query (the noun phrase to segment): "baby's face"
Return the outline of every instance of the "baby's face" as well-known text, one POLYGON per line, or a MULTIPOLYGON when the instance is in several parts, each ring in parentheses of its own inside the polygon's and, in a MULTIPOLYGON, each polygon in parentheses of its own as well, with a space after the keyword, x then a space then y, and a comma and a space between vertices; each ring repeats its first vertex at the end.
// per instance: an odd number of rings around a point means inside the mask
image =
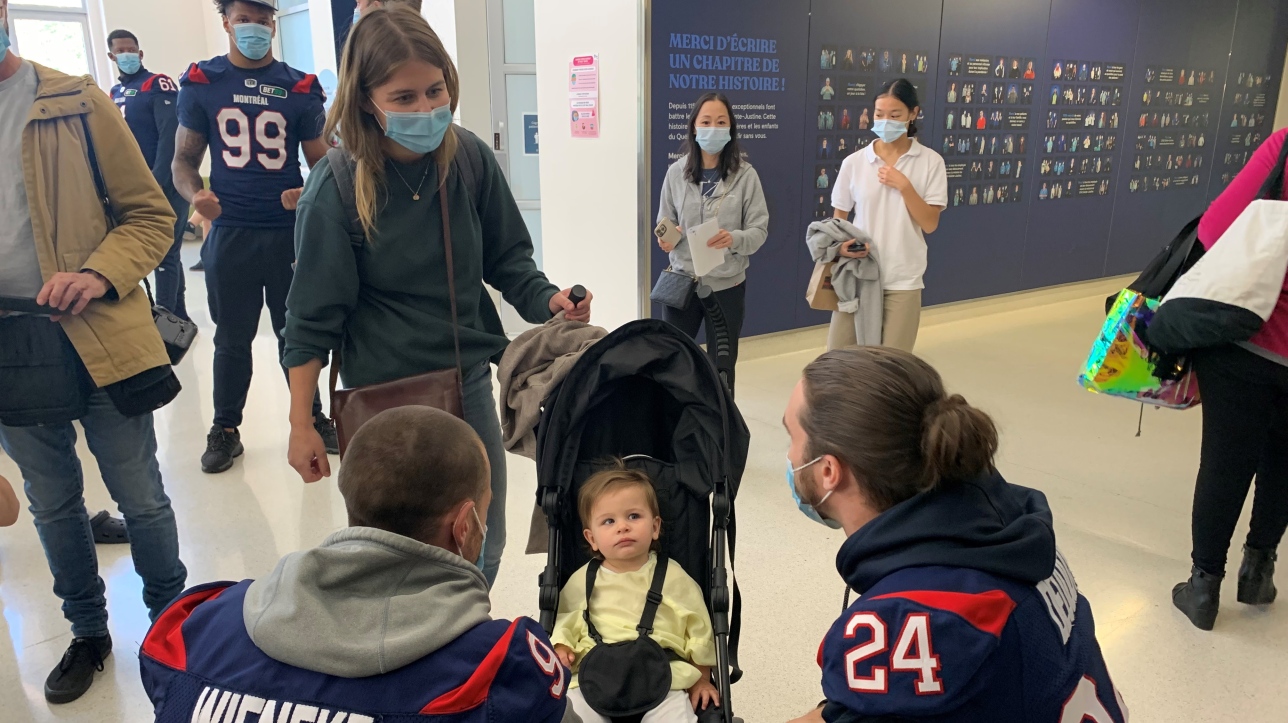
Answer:
POLYGON ((592 505, 590 527, 584 531, 586 538, 594 550, 600 553, 608 561, 630 561, 647 558, 652 542, 660 536, 661 520, 652 513, 643 490, 638 487, 629 487, 605 494, 592 505))

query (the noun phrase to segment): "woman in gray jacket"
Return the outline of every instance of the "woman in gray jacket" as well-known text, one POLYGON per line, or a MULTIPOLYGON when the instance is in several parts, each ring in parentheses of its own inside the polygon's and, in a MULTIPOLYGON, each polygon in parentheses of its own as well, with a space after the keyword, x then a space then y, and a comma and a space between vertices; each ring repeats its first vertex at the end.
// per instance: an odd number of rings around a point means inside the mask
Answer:
MULTIPOLYGON (((767 237, 769 216, 762 186, 757 173, 742 156, 737 137, 737 121, 728 100, 723 94, 712 92, 699 97, 689 120, 685 155, 669 168, 661 191, 659 219, 671 219, 684 230, 718 218, 720 231, 707 240, 690 239, 687 233, 673 246, 658 239, 660 247, 668 253, 672 271, 694 275, 694 265, 689 243, 704 243, 711 248, 724 250, 726 261, 699 280, 712 290, 732 331, 731 351, 735 365, 738 357, 738 342, 745 315, 746 276, 750 256, 760 249, 767 237)), ((695 339, 704 321, 703 307, 695 301, 683 309, 664 306, 664 319, 695 339)), ((714 345, 709 345, 708 353, 715 359, 714 345)), ((732 391, 734 378, 728 379, 732 391)))

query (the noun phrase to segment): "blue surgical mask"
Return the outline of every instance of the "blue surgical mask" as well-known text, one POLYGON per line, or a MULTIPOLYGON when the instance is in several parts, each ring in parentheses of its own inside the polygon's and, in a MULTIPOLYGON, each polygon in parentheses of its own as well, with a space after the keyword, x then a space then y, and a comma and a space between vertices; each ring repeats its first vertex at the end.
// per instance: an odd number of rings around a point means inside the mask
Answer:
POLYGON ((240 52, 249 60, 258 61, 264 58, 269 52, 273 35, 272 28, 256 23, 242 23, 233 26, 235 41, 240 52))
POLYGON ((352 24, 355 26, 361 17, 361 7, 355 7, 352 20, 352 24))
POLYGON ((731 133, 728 127, 697 127, 695 131, 695 138, 701 149, 707 153, 718 156, 731 139, 731 133))
POLYGON ((116 62, 120 71, 124 75, 132 75, 138 72, 141 68, 141 63, 140 54, 136 53, 115 53, 116 62))
POLYGON ((908 131, 908 125, 906 122, 887 119, 878 119, 873 123, 872 128, 873 132, 883 141, 887 143, 893 143, 903 136, 908 131))
POLYGON ((787 461, 787 468, 786 479, 794 500, 801 512, 810 519, 832 529, 842 529, 841 523, 835 520, 823 518, 817 508, 829 498, 834 490, 828 492, 817 502, 813 504, 808 504, 802 500, 796 485, 795 477, 796 473, 821 461, 822 457, 819 457, 799 467, 794 467, 789 457, 787 461))
POLYGON ((378 109, 386 118, 385 135, 408 150, 420 154, 428 154, 438 149, 453 119, 450 103, 428 112, 395 112, 378 109))
POLYGON ((10 45, 8 34, 4 26, 0 24, 0 62, 4 61, 7 57, 10 45))
MULTIPOLYGON (((472 511, 483 537, 483 541, 481 545, 479 557, 477 564, 481 569, 483 565, 484 555, 486 548, 486 543, 488 532, 488 527, 481 520, 475 507, 472 511)), ((458 555, 464 558, 462 546, 458 543, 458 555)))

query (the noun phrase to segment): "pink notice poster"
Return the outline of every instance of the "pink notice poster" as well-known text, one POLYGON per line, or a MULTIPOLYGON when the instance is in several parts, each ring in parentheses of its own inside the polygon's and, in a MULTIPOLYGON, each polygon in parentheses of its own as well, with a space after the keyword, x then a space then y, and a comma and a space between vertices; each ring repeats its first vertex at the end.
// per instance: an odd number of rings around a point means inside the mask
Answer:
POLYGON ((572 138, 598 138, 600 133, 599 92, 599 72, 597 55, 575 56, 570 64, 569 76, 571 122, 572 138))

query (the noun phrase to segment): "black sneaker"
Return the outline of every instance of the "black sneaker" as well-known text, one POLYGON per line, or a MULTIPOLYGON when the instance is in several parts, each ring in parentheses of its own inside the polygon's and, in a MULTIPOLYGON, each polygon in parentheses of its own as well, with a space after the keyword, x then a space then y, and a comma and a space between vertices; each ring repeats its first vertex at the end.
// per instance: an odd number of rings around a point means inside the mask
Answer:
POLYGON ((327 453, 333 455, 339 455, 339 450, 338 435, 334 421, 325 417, 317 417, 315 421, 314 427, 321 437, 324 443, 327 453))
POLYGON ((109 634, 101 637, 89 638, 75 638, 72 642, 59 663, 51 672, 45 683, 44 692, 47 701, 52 704, 65 704, 77 700, 92 686, 95 673, 104 671, 104 661, 110 654, 113 645, 109 634))
POLYGON ((222 427, 217 425, 211 428, 207 438, 207 451, 202 455, 201 463, 203 472, 212 474, 225 472, 232 467, 234 458, 241 456, 244 452, 244 448, 240 440, 239 430, 227 431, 222 427))
POLYGON ((199 272, 204 272, 204 265, 203 261, 199 260, 195 264, 188 268, 190 271, 199 272))

